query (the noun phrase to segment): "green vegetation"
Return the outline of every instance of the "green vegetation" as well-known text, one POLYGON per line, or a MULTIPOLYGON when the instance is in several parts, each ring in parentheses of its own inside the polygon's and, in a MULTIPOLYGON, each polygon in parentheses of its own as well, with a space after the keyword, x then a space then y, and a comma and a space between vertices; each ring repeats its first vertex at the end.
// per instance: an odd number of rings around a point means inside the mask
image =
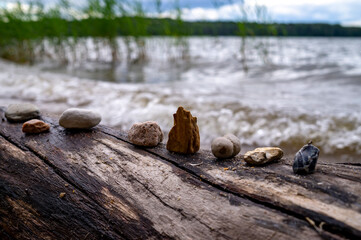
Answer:
POLYGON ((267 24, 248 22, 244 23, 219 21, 215 22, 203 21, 191 22, 169 19, 165 19, 125 16, 127 17, 117 17, 112 19, 100 18, 90 18, 79 20, 68 20, 56 18, 46 18, 36 21, 24 21, 16 19, 11 19, 8 21, 0 21, 0 33, 1 39, 34 39, 46 37, 103 37, 111 39, 117 36, 131 36, 135 37, 158 36, 218 36, 304 36, 327 37, 361 37, 361 28, 355 27, 344 27, 340 25, 320 24, 276 24, 278 23, 267 24))
POLYGON ((301 36, 310 37, 361 37, 361 28, 357 27, 344 27, 340 25, 322 24, 284 24, 272 23, 268 24, 249 22, 244 23, 243 31, 240 30, 239 23, 235 22, 210 22, 200 21, 198 22, 186 22, 185 25, 193 35, 200 36, 204 35, 215 36, 236 36, 244 33, 248 36, 292 36, 303 37, 301 36))

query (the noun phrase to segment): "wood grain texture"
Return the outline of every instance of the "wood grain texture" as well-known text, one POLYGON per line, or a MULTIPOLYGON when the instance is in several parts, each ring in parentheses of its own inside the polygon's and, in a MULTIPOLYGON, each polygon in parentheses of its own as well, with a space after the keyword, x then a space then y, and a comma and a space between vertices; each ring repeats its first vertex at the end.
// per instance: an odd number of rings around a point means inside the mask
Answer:
MULTIPOLYGON (((178 167, 198 177, 205 182, 224 191, 284 212, 301 219, 309 218, 318 224, 322 224, 322 232, 335 234, 350 238, 361 238, 361 166, 349 164, 334 164, 322 163, 322 156, 314 174, 303 176, 292 174, 292 159, 286 159, 261 167, 253 167, 246 164, 241 155, 229 160, 218 160, 208 151, 201 151, 196 154, 188 156, 167 152, 162 145, 157 147, 145 150, 172 163, 178 167)), ((103 127, 102 131, 121 140, 127 141, 126 135, 120 132, 114 132, 111 128, 103 127)))
POLYGON ((163 145, 153 149, 142 149, 128 143, 125 134, 104 126, 99 126, 91 130, 79 131, 69 131, 61 127, 52 119, 44 117, 43 120, 52 125, 50 132, 37 135, 27 135, 21 132, 21 125, 0 120, 0 239, 284 239, 355 238, 360 237, 360 166, 354 166, 321 164, 314 175, 300 177, 293 174, 288 160, 260 168, 251 168, 244 164, 241 158, 236 158, 230 161, 218 161, 205 151, 193 155, 185 156, 168 152, 163 145), (65 198, 58 198, 61 191, 66 193, 65 198), (309 220, 315 220, 315 225, 310 224, 309 220), (317 227, 323 222, 322 229, 317 227))

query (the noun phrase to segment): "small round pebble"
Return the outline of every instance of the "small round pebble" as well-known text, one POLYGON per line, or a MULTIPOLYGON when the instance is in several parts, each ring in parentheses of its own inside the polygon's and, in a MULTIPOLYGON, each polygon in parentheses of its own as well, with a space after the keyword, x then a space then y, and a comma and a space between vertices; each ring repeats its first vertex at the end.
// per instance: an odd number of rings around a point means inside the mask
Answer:
POLYGON ((40 120, 36 119, 33 119, 26 122, 22 125, 22 131, 25 133, 39 133, 49 131, 50 127, 50 125, 40 120))
POLYGON ((157 123, 153 121, 148 121, 146 122, 133 124, 133 125, 128 132, 128 139, 134 144, 140 146, 150 147, 154 147, 158 145, 163 139, 163 133, 161 129, 157 123))
POLYGON ((233 153, 233 143, 228 139, 224 137, 220 137, 216 138, 212 141, 211 148, 213 155, 218 158, 223 159, 232 157, 233 153))
POLYGON ((101 115, 97 113, 90 110, 75 108, 70 108, 63 112, 59 120, 59 125, 65 128, 74 129, 86 129, 91 128, 99 124, 101 120, 101 115))
POLYGON ((233 145, 233 150, 232 157, 236 156, 241 150, 241 143, 239 139, 239 138, 234 135, 229 133, 230 134, 226 134, 224 137, 231 141, 233 145))

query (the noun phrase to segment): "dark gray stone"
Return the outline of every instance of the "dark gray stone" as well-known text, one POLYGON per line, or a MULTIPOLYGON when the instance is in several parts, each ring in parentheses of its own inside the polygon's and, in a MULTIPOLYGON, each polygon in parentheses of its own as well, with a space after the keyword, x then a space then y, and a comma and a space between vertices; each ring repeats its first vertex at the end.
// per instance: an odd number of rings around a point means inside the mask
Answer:
POLYGON ((293 172, 297 174, 307 174, 312 173, 316 170, 315 169, 319 155, 320 150, 316 147, 311 142, 301 148, 296 154, 294 159, 293 168, 293 172))
POLYGON ((5 117, 9 120, 7 121, 16 122, 24 122, 31 119, 35 119, 39 117, 40 117, 40 112, 38 108, 34 105, 29 103, 19 103, 17 104, 10 104, 7 109, 5 113, 5 117))

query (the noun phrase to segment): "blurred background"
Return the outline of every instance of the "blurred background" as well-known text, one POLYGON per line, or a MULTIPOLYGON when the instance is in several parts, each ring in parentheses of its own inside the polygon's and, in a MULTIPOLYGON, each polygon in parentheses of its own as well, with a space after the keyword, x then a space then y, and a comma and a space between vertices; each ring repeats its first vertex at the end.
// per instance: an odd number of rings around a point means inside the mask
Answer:
POLYGON ((173 114, 179 106, 183 106, 198 117, 202 148, 209 149, 211 139, 230 132, 239 137, 243 145, 242 153, 251 148, 261 146, 280 146, 289 157, 311 139, 321 150, 320 161, 361 163, 361 19, 361 2, 357 0, 303 0, 295 1, 275 0, 271 1, 203 0, 42 0, 28 0, 18 1, 2 0, 0 4, 0 106, 18 102, 30 102, 38 105, 41 110, 57 117, 70 106, 97 110, 103 117, 102 123, 126 131, 135 122, 156 120, 167 135, 173 124, 173 114))

